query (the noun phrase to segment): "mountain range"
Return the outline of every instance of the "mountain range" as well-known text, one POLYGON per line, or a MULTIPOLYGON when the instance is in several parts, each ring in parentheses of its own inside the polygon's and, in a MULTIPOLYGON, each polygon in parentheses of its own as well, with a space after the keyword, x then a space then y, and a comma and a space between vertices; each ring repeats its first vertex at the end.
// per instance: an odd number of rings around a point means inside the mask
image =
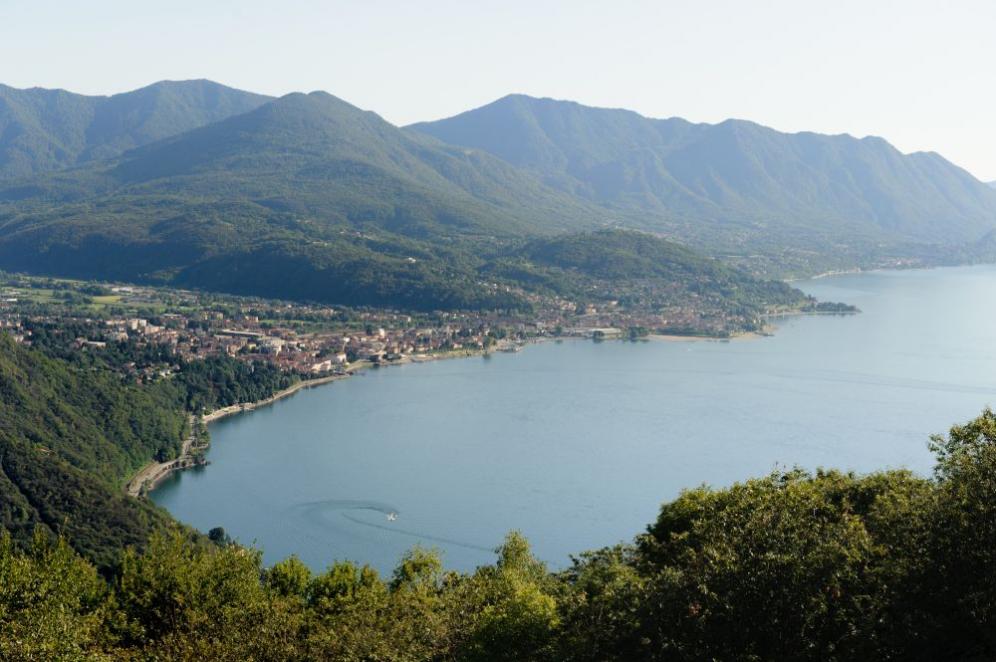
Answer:
POLYGON ((176 82, 164 81, 130 92, 109 96, 85 96, 65 91, 36 88, 23 90, 0 85, 0 180, 27 176, 74 166, 88 161, 116 156, 129 149, 184 132, 255 108, 269 101, 269 97, 234 89, 206 80, 176 82))
MULTIPOLYGON (((683 288, 731 280, 761 283, 742 272, 718 273, 710 261, 672 242, 717 256, 760 258, 777 270, 754 268, 758 274, 873 265, 883 254, 904 255, 988 244, 996 222, 996 191, 936 154, 903 155, 881 139, 782 133, 752 123, 732 120, 716 125, 649 119, 632 112, 515 95, 450 119, 401 128, 324 92, 269 98, 205 81, 164 82, 113 97, 88 97, 57 90, 0 88, 0 268, 57 275, 181 285, 249 294, 361 305, 387 305, 416 308, 513 307, 523 304, 522 292, 538 289, 568 296, 598 290, 611 271, 591 267, 608 259, 647 266, 627 279, 684 277, 683 288), (569 235, 571 251, 601 250, 603 259, 561 265, 536 247, 569 235), (674 269, 652 268, 637 248, 643 242, 658 259, 677 261, 674 269)), ((751 284, 742 291, 767 292, 779 300, 785 292, 751 284)))
POLYGON ((819 245, 857 237, 873 241, 962 242, 977 239, 996 225, 996 196, 990 188, 936 153, 903 154, 883 139, 809 133, 786 134, 748 121, 730 120, 717 124, 695 124, 679 118, 649 119, 631 111, 588 107, 572 102, 513 95, 448 119, 414 125, 410 128, 453 144, 489 152, 534 174, 551 186, 642 221, 642 226, 703 245, 724 241, 732 246, 745 240, 762 245, 773 235, 782 243, 819 245))
MULTIPOLYGON (((527 237, 597 227, 601 212, 595 205, 549 188, 528 174, 486 153, 454 147, 418 133, 402 131, 377 116, 324 93, 286 95, 248 112, 125 152, 119 156, 12 182, 0 189, 0 264, 3 268, 93 278, 107 278, 219 288, 237 292, 360 304, 457 307, 478 305, 481 256, 527 237)), ((498 301, 489 295, 480 300, 492 305, 498 301)))

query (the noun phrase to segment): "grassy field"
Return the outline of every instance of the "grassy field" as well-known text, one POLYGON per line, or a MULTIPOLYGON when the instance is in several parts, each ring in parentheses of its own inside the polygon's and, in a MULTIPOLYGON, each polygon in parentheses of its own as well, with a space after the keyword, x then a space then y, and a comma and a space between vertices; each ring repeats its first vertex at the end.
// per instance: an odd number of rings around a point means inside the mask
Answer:
POLYGON ((50 289, 34 288, 8 288, 10 294, 21 302, 27 302, 43 304, 46 303, 52 303, 57 300, 54 295, 54 290, 50 289))

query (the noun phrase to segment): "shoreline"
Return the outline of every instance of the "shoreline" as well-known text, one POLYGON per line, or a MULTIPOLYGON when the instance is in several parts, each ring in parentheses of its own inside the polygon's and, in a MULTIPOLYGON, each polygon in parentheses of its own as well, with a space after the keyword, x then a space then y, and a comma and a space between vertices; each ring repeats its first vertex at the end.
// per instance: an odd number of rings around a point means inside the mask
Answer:
MULTIPOLYGON (((137 498, 148 495, 173 473, 197 466, 204 466, 208 463, 203 457, 192 452, 196 438, 195 430, 198 423, 206 425, 230 416, 251 411, 273 404, 303 390, 351 378, 359 370, 459 358, 466 358, 488 354, 486 350, 473 350, 467 349, 429 355, 414 355, 398 361, 384 364, 377 364, 366 361, 356 361, 346 373, 328 375, 311 379, 304 379, 262 400, 231 405, 209 412, 198 417, 190 413, 191 434, 183 443, 180 456, 165 462, 150 462, 138 470, 124 485, 125 492, 130 496, 137 498)), ((207 444, 196 447, 197 452, 206 449, 207 444)), ((534 339, 525 343, 540 342, 544 339, 534 339)))
POLYGON ((125 492, 130 496, 138 498, 149 493, 168 476, 176 471, 204 464, 203 457, 196 453, 207 447, 203 444, 197 444, 198 438, 198 422, 194 414, 189 414, 188 422, 191 431, 181 444, 181 451, 177 458, 164 462, 150 462, 138 470, 124 485, 125 492))
POLYGON ((858 267, 844 269, 826 271, 810 276, 806 276, 784 279, 784 282, 789 284, 811 280, 817 280, 836 276, 858 274, 870 271, 880 270, 878 267, 869 269, 858 267))
MULTIPOLYGON (((650 334, 642 338, 637 338, 637 340, 645 339, 650 341, 671 342, 726 342, 742 340, 754 340, 767 337, 773 334, 774 329, 769 330, 740 332, 723 337, 721 336, 702 336, 671 334, 650 334)), ((621 338, 621 340, 630 340, 627 338, 621 338)))
POLYGON ((290 396, 301 390, 330 383, 348 378, 351 373, 329 375, 312 379, 304 379, 280 391, 265 399, 253 402, 241 403, 224 407, 202 415, 201 420, 205 425, 229 416, 247 411, 251 411, 268 405, 290 396))
MULTIPOLYGON (((389 363, 354 362, 347 372, 309 379, 304 379, 262 400, 223 407, 197 417, 190 413, 191 435, 184 441, 180 456, 166 462, 151 462, 140 469, 125 483, 124 489, 129 496, 138 498, 148 495, 173 473, 197 466, 209 464, 199 452, 207 449, 207 444, 195 446, 197 423, 207 425, 227 417, 255 410, 275 403, 303 390, 347 379, 361 370, 411 364, 427 363, 436 361, 484 356, 494 353, 517 353, 528 346, 553 341, 576 340, 591 340, 589 336, 577 335, 535 337, 486 350, 482 349, 463 349, 433 354, 414 354, 389 363)), ((726 337, 662 334, 651 334, 639 340, 667 342, 688 342, 746 340, 762 338, 768 334, 754 332, 745 332, 726 337)), ((602 341, 630 341, 627 337, 615 336, 602 341)))
POLYGON ((138 470, 124 485, 124 490, 128 495, 136 498, 146 496, 160 485, 162 481, 174 473, 197 466, 204 466, 208 463, 200 452, 207 449, 207 444, 195 444, 198 439, 197 428, 198 424, 205 425, 228 416, 268 405, 287 397, 303 389, 321 385, 347 378, 349 374, 337 374, 313 379, 303 380, 264 399, 259 401, 228 406, 208 413, 198 417, 189 413, 191 432, 181 445, 181 453, 174 459, 164 462, 150 462, 138 470))

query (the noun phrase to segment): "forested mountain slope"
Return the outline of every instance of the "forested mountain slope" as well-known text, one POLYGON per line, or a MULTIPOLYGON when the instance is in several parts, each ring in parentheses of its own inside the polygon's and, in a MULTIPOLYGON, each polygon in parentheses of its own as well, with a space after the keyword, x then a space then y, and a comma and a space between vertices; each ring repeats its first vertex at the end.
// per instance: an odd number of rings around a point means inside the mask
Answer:
POLYGON ((5 333, 0 340, 0 525, 21 542, 29 541, 36 527, 65 537, 76 550, 102 565, 113 560, 124 546, 143 544, 153 530, 169 522, 168 515, 149 504, 129 498, 120 489, 126 476, 156 456, 174 456, 187 429, 187 418, 179 401, 169 389, 143 388, 122 383, 120 376, 109 371, 80 369, 14 343, 5 333))
POLYGON ((20 89, 0 85, 0 181, 58 170, 93 160, 117 156, 130 149, 235 115, 246 112, 268 101, 268 97, 238 90, 205 80, 163 81, 134 91, 108 96, 86 96, 65 91, 38 88, 20 89))
POLYGON ((582 299, 621 300, 623 304, 644 309, 659 309, 669 306, 689 306, 691 301, 700 310, 746 313, 757 318, 765 311, 780 307, 795 309, 815 303, 798 290, 783 282, 758 278, 675 243, 650 234, 631 230, 611 229, 533 239, 485 266, 485 271, 534 288, 544 288, 563 296, 582 299))
POLYGON ((650 119, 630 111, 587 107, 573 102, 510 95, 483 107, 446 119, 412 125, 411 129, 455 144, 488 152, 537 174, 548 184, 621 212, 640 212, 646 228, 670 232, 703 244, 749 240, 758 244, 783 244, 872 241, 963 242, 975 240, 996 226, 996 192, 935 153, 902 154, 881 138, 857 139, 847 135, 787 134, 747 121, 729 120, 716 125, 691 123, 680 118, 650 119))
MULTIPOLYGON (((514 307, 522 301, 504 285, 529 287, 531 279, 518 279, 506 269, 504 283, 494 283, 492 261, 504 257, 528 258, 517 253, 530 239, 612 224, 600 206, 548 187, 533 176, 480 151, 454 147, 414 132, 407 132, 325 93, 289 95, 247 113, 130 151, 120 158, 17 182, 0 189, 0 266, 6 269, 93 278, 170 283, 240 293, 361 305, 391 305, 409 308, 514 307)), ((686 258, 688 251, 663 251, 659 259, 686 258)), ((655 238, 645 234, 643 240, 654 246, 655 238)))

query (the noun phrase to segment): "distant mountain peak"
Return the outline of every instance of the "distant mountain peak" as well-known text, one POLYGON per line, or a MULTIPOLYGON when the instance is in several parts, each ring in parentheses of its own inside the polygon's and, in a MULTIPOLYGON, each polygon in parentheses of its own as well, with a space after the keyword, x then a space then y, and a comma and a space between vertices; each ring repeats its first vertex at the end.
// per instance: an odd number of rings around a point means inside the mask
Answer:
POLYGON ((133 148, 251 110, 269 101, 269 97, 239 90, 205 79, 180 81, 163 80, 132 91, 106 96, 81 95, 59 89, 51 90, 39 88, 21 89, 0 85, 0 180, 8 180, 72 167, 88 161, 115 156, 133 148))

